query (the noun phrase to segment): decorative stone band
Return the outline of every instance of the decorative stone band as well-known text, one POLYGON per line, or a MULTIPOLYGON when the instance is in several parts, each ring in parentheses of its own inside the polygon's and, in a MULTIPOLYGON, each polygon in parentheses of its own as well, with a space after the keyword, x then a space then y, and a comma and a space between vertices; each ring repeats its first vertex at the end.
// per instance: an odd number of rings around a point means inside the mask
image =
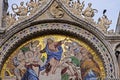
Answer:
POLYGON ((21 41, 25 41, 23 40, 27 39, 28 36, 32 36, 34 34, 38 35, 41 34, 41 35, 45 33, 43 32, 46 31, 49 33, 49 31, 57 31, 59 34, 59 31, 62 31, 63 33, 65 32, 69 32, 74 34, 78 36, 78 38, 83 38, 87 41, 89 41, 87 42, 93 45, 91 46, 94 46, 96 50, 99 54, 98 54, 101 58, 103 61, 106 72, 106 77, 111 79, 113 78, 117 78, 116 72, 118 72, 115 66, 116 64, 112 57, 110 52, 109 51, 101 41, 94 35, 86 30, 79 27, 80 26, 69 25, 71 24, 59 23, 43 23, 45 24, 41 24, 34 26, 33 26, 26 28, 15 34, 8 40, 3 45, 1 48, 0 53, 0 69, 1 67, 0 71, 2 69, 4 62, 7 56, 10 55, 11 50, 10 52, 10 50, 15 47, 14 45, 19 43, 21 41))

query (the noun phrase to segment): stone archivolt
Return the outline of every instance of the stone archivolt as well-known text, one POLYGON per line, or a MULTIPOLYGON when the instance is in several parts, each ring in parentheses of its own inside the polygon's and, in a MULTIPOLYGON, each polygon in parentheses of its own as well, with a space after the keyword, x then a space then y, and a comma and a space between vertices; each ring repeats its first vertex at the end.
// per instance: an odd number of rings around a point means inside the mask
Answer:
POLYGON ((91 45, 92 45, 95 50, 103 61, 106 73, 106 78, 110 79, 113 78, 113 79, 118 78, 119 73, 118 64, 116 63, 116 59, 112 49, 109 47, 111 46, 105 39, 106 36, 103 33, 109 34, 108 33, 112 34, 113 32, 113 30, 112 30, 108 32, 109 24, 110 26, 111 22, 104 13, 101 19, 100 17, 97 23, 95 22, 93 18, 95 14, 98 11, 95 9, 91 8, 92 4, 90 2, 85 10, 84 8, 85 4, 78 1, 77 2, 73 2, 69 0, 42 0, 39 4, 33 0, 29 0, 31 1, 27 3, 27 6, 23 6, 23 2, 22 1, 21 6, 19 6, 15 4, 12 5, 17 7, 13 7, 14 14, 10 14, 6 15, 4 19, 7 23, 7 28, 10 27, 6 31, 2 36, 0 44, 0 70, 3 66, 3 64, 8 56, 9 56, 11 51, 14 51, 11 49, 18 46, 14 46, 16 45, 21 45, 24 41, 24 40, 28 40, 28 38, 32 38, 45 33, 48 34, 49 32, 52 33, 64 34, 64 32, 69 32, 73 34, 77 35, 78 38, 81 38, 86 41, 91 45), (41 14, 44 14, 45 10, 47 13, 47 9, 49 13, 53 18, 51 19, 48 15, 47 20, 44 20, 38 18, 41 16, 45 17, 41 14), (70 20, 64 19, 62 18, 66 18, 65 14, 66 14, 72 19, 70 20), (20 18, 16 18, 16 16, 18 17, 20 18), (103 32, 102 34, 101 32, 101 31, 103 32), (53 2, 55 1, 56 3, 53 2))
POLYGON ((103 60, 106 71, 107 78, 117 78, 114 75, 115 70, 113 65, 114 61, 112 59, 110 54, 108 54, 109 52, 105 47, 103 43, 101 43, 101 41, 91 33, 83 29, 76 26, 70 25, 71 24, 57 23, 44 23, 36 26, 32 26, 21 31, 16 34, 8 40, 6 44, 3 45, 1 49, 2 51, 1 53, 0 51, 1 55, 1 59, 0 62, 1 62, 0 64, 3 63, 3 62, 5 58, 9 52, 10 48, 11 50, 13 46, 17 43, 19 43, 19 40, 22 40, 29 35, 35 35, 33 34, 37 32, 38 33, 39 33, 43 31, 43 32, 48 30, 50 33, 51 29, 53 33, 55 31, 58 30, 64 32, 62 33, 67 32, 74 33, 75 35, 79 35, 79 37, 82 37, 88 41, 97 49, 98 53, 101 53, 97 55, 100 55, 103 59, 103 60))

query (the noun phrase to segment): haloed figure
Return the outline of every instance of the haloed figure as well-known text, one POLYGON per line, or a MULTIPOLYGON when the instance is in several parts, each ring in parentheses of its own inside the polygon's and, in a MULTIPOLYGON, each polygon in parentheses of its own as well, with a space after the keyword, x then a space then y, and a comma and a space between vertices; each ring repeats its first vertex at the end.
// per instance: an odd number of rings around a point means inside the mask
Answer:
POLYGON ((61 46, 64 42, 66 39, 56 42, 53 42, 55 41, 50 38, 48 38, 47 41, 46 47, 40 52, 42 53, 46 52, 47 54, 47 59, 46 63, 42 68, 41 66, 41 70, 47 69, 45 70, 47 74, 48 76, 48 73, 53 74, 54 74, 61 59, 62 54, 63 50, 61 46))

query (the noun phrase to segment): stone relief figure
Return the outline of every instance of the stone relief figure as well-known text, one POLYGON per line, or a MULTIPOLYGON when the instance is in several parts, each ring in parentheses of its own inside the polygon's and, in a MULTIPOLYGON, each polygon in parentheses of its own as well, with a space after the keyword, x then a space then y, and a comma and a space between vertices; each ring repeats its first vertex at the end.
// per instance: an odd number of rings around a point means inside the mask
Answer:
POLYGON ((29 10, 31 15, 34 13, 39 5, 39 4, 36 0, 34 1, 35 0, 30 0, 30 2, 25 4, 27 5, 27 6, 29 10))
POLYGON ((105 14, 106 10, 103 11, 103 15, 100 19, 99 17, 98 24, 100 27, 100 28, 103 32, 107 32, 107 31, 109 27, 112 22, 113 21, 109 20, 105 14))
POLYGON ((114 29, 112 29, 108 31, 108 34, 114 34, 114 29))
POLYGON ((28 7, 26 7, 24 6, 24 2, 21 2, 19 7, 17 4, 12 4, 12 9, 14 13, 20 17, 20 19, 24 17, 22 16, 27 16, 28 11, 29 13, 28 7))
POLYGON ((95 13, 99 12, 95 9, 91 8, 92 4, 93 3, 88 3, 88 7, 84 10, 82 14, 85 18, 86 19, 91 22, 93 22, 92 16, 93 18, 95 14, 95 13))
POLYGON ((67 6, 69 7, 73 7, 72 2, 73 4, 73 0, 64 0, 67 6))
POLYGON ((50 9, 50 11, 51 15, 55 18, 62 18, 64 15, 64 13, 62 9, 58 4, 54 4, 50 9))
POLYGON ((15 23, 16 21, 16 14, 9 14, 9 11, 7 14, 3 19, 5 20, 7 28, 8 27, 9 27, 15 23))
POLYGON ((85 5, 84 2, 84 0, 81 4, 79 0, 76 0, 78 1, 73 4, 73 8, 76 10, 76 14, 79 15, 81 15, 82 11, 85 5))

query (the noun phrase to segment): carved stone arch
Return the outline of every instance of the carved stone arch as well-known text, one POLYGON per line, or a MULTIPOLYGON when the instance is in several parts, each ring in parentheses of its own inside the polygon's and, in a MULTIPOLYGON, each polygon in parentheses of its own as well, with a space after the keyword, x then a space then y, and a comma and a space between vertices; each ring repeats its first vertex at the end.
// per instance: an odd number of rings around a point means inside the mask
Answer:
POLYGON ((117 45, 116 43, 115 50, 115 54, 118 60, 118 56, 120 55, 120 43, 118 43, 117 45))
MULTIPOLYGON (((116 63, 116 59, 114 55, 112 55, 111 49, 110 51, 108 47, 105 47, 109 45, 105 42, 104 38, 102 38, 93 34, 94 31, 91 31, 84 28, 84 26, 86 26, 87 25, 82 25, 79 23, 80 24, 73 22, 64 20, 60 20, 56 19, 57 20, 51 20, 37 21, 29 24, 29 25, 21 27, 22 28, 17 28, 17 27, 12 30, 11 28, 10 32, 11 30, 13 31, 14 29, 14 32, 9 35, 8 34, 9 32, 5 34, 6 38, 2 45, 1 44, 2 49, 1 47, 1 53, 2 57, 0 61, 0 64, 5 62, 5 61, 9 56, 12 51, 13 51, 13 47, 15 49, 27 40, 31 39, 31 38, 43 35, 45 32, 46 36, 47 34, 51 33, 49 34, 59 34, 66 35, 63 33, 61 32, 69 33, 68 37, 69 35, 70 37, 73 33, 75 36, 72 36, 72 37, 83 40, 85 42, 89 45, 92 45, 93 46, 92 49, 95 50, 103 61, 106 73, 106 78, 118 78, 118 71, 117 67, 118 65, 116 63), (58 25, 62 25, 59 27, 55 27, 49 26, 48 28, 44 26, 41 27, 36 25, 40 25, 42 24, 49 24, 49 25, 53 24, 58 25), (32 31, 30 32, 26 32, 26 31, 31 28, 32 28, 32 31), (66 26, 66 27, 64 26, 65 24, 66 26), (83 32, 83 33, 80 32, 84 31, 83 32), (49 30, 49 33, 48 32, 49 30), (40 33, 42 34, 39 34, 40 33)), ((3 64, 1 67, 2 68, 3 64)))
MULTIPOLYGON (((115 48, 115 54, 117 59, 117 63, 118 63, 119 68, 118 69, 120 70, 120 43, 118 43, 115 48)), ((119 74, 120 74, 120 73, 119 74)), ((120 75, 119 76, 120 76, 120 75)))
POLYGON ((52 5, 55 0, 50 0, 50 1, 42 10, 38 10, 32 17, 25 19, 24 20, 20 22, 15 25, 11 26, 10 28, 6 30, 5 34, 3 34, 3 38, 4 38, 0 43, 0 57, 1 55, 0 64, 0 70, 2 69, 4 64, 6 60, 11 54, 14 50, 15 49, 17 49, 20 45, 33 38, 40 36, 52 34, 57 34, 70 36, 79 40, 81 40, 88 44, 99 56, 101 59, 104 65, 105 70, 106 74, 106 78, 109 79, 119 78, 119 73, 117 60, 114 54, 114 52, 110 47, 111 45, 105 40, 105 36, 101 31, 96 28, 96 25, 90 23, 83 19, 73 15, 70 11, 65 8, 64 4, 62 4, 60 0, 56 0, 57 2, 62 8, 74 21, 61 19, 56 19, 38 20, 34 20, 41 15, 52 5), (57 26, 53 27, 52 24, 56 25, 60 25, 59 27, 57 26), (45 24, 49 25, 49 27, 45 27, 47 26, 45 24), (30 29, 31 29, 31 31, 27 31, 30 29), (76 36, 73 36, 74 35, 76 36))
POLYGON ((120 43, 117 44, 115 49, 120 48, 120 43))

